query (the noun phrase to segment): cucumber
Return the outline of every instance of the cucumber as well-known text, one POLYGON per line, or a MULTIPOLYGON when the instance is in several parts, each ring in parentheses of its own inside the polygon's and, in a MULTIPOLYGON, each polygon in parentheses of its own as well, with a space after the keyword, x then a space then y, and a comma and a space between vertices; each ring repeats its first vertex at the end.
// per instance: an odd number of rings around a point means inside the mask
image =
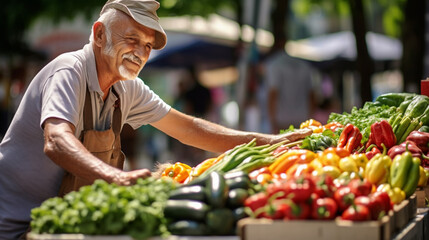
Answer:
POLYGON ((225 208, 217 208, 219 209, 214 209, 210 211, 207 215, 206 219, 206 223, 212 235, 225 235, 232 234, 235 226, 234 216, 231 209, 225 208))
POLYGON ((216 208, 221 208, 225 206, 226 200, 228 195, 229 189, 224 178, 220 173, 216 172, 212 172, 211 174, 210 172, 209 178, 207 181, 206 187, 207 195, 207 202, 211 207, 216 208))
POLYGON ((178 220, 187 220, 204 221, 207 214, 210 209, 208 205, 202 202, 193 200, 167 200, 166 205, 164 209, 164 216, 171 219, 178 220))
POLYGON ((235 208, 244 206, 244 202, 249 195, 247 190, 242 188, 237 188, 229 191, 226 206, 229 208, 233 209, 235 208))
POLYGON ((194 200, 204 202, 206 201, 206 192, 204 187, 196 185, 197 186, 182 186, 178 188, 171 191, 169 197, 169 199, 175 199, 190 200, 194 200))
POLYGON ((200 236, 209 235, 209 230, 205 223, 195 221, 187 220, 179 220, 181 221, 176 221, 171 223, 167 225, 167 228, 171 234, 175 235, 190 236, 200 236))

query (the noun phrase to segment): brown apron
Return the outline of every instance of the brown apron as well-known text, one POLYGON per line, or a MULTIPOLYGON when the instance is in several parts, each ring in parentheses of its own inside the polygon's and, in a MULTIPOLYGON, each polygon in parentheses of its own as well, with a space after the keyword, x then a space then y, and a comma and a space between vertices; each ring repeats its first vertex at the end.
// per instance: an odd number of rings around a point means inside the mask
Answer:
MULTIPOLYGON (((93 155, 111 166, 121 169, 123 169, 123 166, 125 157, 121 150, 120 136, 121 120, 120 99, 113 87, 112 91, 118 98, 115 103, 111 127, 109 129, 102 131, 93 130, 93 122, 91 100, 88 88, 86 94, 83 116, 84 122, 84 129, 81 134, 80 139, 86 149, 93 154, 93 155)), ((87 185, 91 185, 93 182, 78 177, 66 171, 58 195, 62 197, 69 192, 78 190, 82 186, 87 185)))

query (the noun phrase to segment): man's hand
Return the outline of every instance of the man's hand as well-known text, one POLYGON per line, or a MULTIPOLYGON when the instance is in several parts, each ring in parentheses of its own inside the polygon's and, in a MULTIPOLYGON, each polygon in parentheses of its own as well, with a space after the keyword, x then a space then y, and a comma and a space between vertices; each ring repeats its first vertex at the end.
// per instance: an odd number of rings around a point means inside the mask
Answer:
POLYGON ((311 135, 313 131, 311 129, 307 128, 305 129, 299 129, 295 130, 295 131, 277 135, 278 139, 279 138, 277 142, 288 140, 291 142, 293 142, 304 138, 307 136, 311 135))
POLYGON ((121 185, 126 186, 135 184, 139 178, 146 178, 151 176, 151 172, 147 169, 137 169, 139 170, 135 170, 127 172, 122 171, 118 172, 117 176, 113 179, 113 182, 119 185, 121 185))

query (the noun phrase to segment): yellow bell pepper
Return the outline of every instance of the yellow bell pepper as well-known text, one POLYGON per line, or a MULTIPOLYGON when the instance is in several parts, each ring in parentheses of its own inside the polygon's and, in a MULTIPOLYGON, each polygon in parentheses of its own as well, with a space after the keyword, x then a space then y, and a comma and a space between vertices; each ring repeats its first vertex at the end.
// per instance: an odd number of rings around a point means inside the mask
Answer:
POLYGON ((310 119, 300 124, 300 129, 307 128, 309 128, 313 130, 314 133, 315 131, 320 133, 322 129, 323 125, 318 121, 313 119, 310 119))
POLYGON ((346 172, 356 172, 356 174, 359 170, 357 165, 355 161, 351 156, 340 159, 339 163, 339 167, 341 171, 346 172))
POLYGON ((319 159, 321 163, 325 166, 330 165, 328 166, 332 166, 339 167, 339 162, 341 158, 334 152, 333 151, 325 152, 326 151, 319 153, 319 159))
POLYGON ((379 185, 385 183, 387 183, 389 179, 390 168, 391 164, 391 158, 387 155, 385 155, 380 153, 378 154, 377 154, 367 163, 364 174, 364 178, 368 180, 371 183, 378 186, 379 185))
POLYGON ((377 191, 380 191, 387 192, 390 198, 391 202, 395 203, 393 204, 398 204, 405 200, 406 196, 405 192, 401 189, 398 187, 393 187, 389 184, 387 183, 385 183, 378 186, 377 191))
POLYGON ((168 177, 172 178, 175 182, 182 183, 186 182, 185 181, 189 176, 192 169, 189 165, 180 162, 176 162, 176 163, 171 165, 164 170, 162 174, 162 177, 168 177))
POLYGON ((421 166, 419 166, 420 175, 419 180, 417 186, 420 187, 425 187, 427 184, 428 178, 427 171, 421 166))

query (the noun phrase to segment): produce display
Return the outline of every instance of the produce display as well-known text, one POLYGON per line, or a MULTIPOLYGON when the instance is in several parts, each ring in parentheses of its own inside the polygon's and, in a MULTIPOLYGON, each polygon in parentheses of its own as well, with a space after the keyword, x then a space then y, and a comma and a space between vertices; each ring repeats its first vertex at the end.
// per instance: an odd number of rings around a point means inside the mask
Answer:
MULTIPOLYGON (((237 235, 237 221, 243 218, 268 219, 279 221, 292 221, 296 219, 310 221, 317 220, 332 221, 340 219, 346 221, 378 221, 396 206, 415 193, 416 189, 427 185, 429 173, 429 97, 411 93, 390 93, 379 96, 374 102, 366 102, 362 108, 354 108, 348 113, 331 113, 325 125, 311 118, 303 122, 298 128, 311 128, 314 133, 299 141, 257 146, 256 139, 235 147, 215 157, 203 160, 199 165, 191 166, 177 161, 163 169, 161 177, 141 180, 134 186, 122 187, 100 181, 60 198, 49 199, 32 211, 32 231, 36 233, 80 233, 92 235, 130 235, 138 239, 153 236, 184 235, 188 236, 237 235)), ((282 132, 295 131, 294 125, 282 132)))

